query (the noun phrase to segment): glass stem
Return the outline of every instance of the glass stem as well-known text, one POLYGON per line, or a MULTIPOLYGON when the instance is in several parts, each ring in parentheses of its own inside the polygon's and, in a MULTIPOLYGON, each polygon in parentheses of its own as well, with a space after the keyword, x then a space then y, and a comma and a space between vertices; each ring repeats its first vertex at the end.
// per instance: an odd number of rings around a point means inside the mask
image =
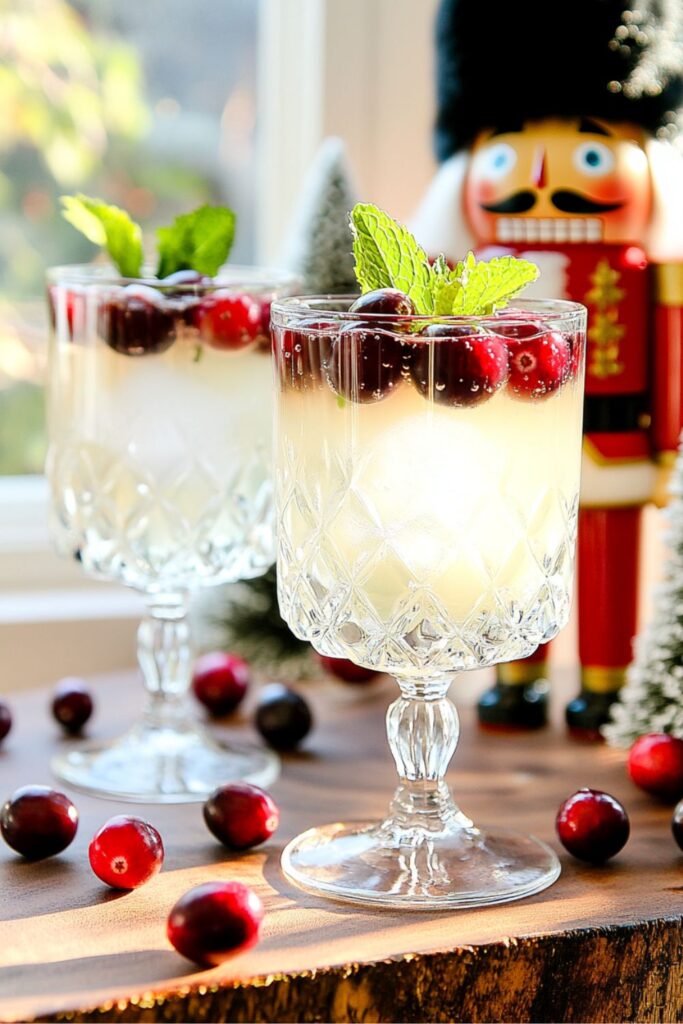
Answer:
POLYGON ((137 636, 137 655, 148 697, 145 712, 146 725, 159 728, 170 727, 177 729, 186 717, 185 699, 190 683, 193 655, 190 639, 190 629, 187 617, 187 596, 183 594, 151 595, 147 601, 147 613, 140 623, 137 636))
POLYGON ((458 809, 444 776, 459 739, 459 721, 456 708, 446 695, 453 676, 441 676, 423 681, 397 679, 402 694, 388 709, 386 721, 388 739, 400 779, 391 806, 388 824, 401 830, 439 833, 457 828, 472 829, 472 822, 458 809))

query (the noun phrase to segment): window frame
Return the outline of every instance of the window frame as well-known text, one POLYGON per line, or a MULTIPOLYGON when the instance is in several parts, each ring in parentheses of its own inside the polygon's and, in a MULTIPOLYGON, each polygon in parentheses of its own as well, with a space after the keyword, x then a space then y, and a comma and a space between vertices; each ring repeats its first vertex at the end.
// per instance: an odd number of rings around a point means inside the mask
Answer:
MULTIPOLYGON (((432 26, 438 0, 310 0, 260 0, 258 58, 257 259, 262 263, 277 263, 304 177, 319 145, 329 134, 344 137, 350 162, 363 196, 388 208, 397 216, 407 217, 434 173, 429 133, 430 114, 425 125, 425 110, 432 109, 432 26), (408 168, 395 155, 405 143, 406 124, 412 120, 424 128, 424 141, 411 135, 411 151, 419 154, 408 168), (405 83, 405 52, 411 52, 410 83, 405 83)), ((121 597, 120 589, 88 580, 77 565, 55 555, 48 536, 48 483, 42 476, 0 477, 0 626, 28 621, 31 593, 36 597, 36 624, 49 618, 49 594, 54 596, 52 621, 90 617, 94 600, 100 616, 106 615, 107 601, 100 587, 111 588, 110 615, 132 617, 140 602, 134 594, 128 602, 121 597)))

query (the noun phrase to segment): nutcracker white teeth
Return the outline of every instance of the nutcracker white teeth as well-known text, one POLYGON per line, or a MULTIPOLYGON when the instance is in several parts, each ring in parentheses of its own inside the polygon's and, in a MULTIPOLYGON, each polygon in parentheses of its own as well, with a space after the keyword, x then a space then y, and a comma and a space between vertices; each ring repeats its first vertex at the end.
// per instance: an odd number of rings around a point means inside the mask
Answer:
POLYGON ((603 222, 598 218, 579 217, 565 218, 535 218, 534 217, 498 217, 495 225, 496 241, 501 243, 518 242, 536 243, 541 242, 574 243, 597 242, 603 239, 603 222))

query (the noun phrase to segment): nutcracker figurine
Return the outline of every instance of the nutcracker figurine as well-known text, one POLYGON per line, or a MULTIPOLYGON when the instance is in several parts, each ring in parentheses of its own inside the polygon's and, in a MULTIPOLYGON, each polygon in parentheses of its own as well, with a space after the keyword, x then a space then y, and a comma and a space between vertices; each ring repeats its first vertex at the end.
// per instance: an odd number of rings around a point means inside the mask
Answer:
MULTIPOLYGON (((442 0, 437 21, 438 101, 436 152, 443 163, 411 227, 428 251, 457 259, 470 248, 485 256, 513 253, 535 261, 542 270, 535 294, 573 299, 585 304, 589 311, 582 492, 578 541, 578 602, 581 690, 566 709, 568 728, 577 736, 596 739, 624 677, 636 628, 639 533, 642 506, 662 494, 683 424, 683 158, 679 149, 683 100, 683 1, 674 0, 575 0, 562 6, 543 0, 497 3, 492 0, 442 0)), ((525 661, 501 665, 495 686, 479 702, 480 723, 495 729, 535 728, 546 722, 545 648, 525 661)), ((536 358, 531 343, 526 357, 536 358)))

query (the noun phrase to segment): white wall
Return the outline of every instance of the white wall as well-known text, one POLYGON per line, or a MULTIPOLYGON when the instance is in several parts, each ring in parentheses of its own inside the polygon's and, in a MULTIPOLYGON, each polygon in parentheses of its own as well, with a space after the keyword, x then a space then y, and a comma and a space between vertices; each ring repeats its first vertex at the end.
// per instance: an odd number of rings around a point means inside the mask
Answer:
POLYGON ((262 262, 276 262, 301 182, 322 139, 333 134, 344 138, 363 199, 384 207, 400 219, 406 219, 414 209, 434 173, 431 132, 435 114, 434 88, 433 26, 438 0, 264 0, 258 128, 262 145, 258 221, 258 249, 262 262))

